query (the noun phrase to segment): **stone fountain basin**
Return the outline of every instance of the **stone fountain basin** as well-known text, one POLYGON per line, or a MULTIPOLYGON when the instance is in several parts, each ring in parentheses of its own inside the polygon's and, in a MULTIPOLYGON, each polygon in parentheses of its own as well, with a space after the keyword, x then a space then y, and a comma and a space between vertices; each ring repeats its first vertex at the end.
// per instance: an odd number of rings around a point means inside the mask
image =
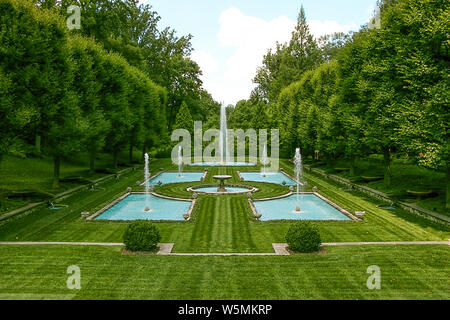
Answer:
POLYGON ((217 175, 213 176, 213 179, 220 180, 227 180, 232 179, 232 176, 230 175, 217 175))
POLYGON ((199 185, 191 187, 188 188, 187 191, 202 194, 207 194, 222 195, 226 194, 230 195, 237 194, 253 193, 258 191, 258 189, 254 187, 250 186, 242 185, 237 185, 233 184, 225 185, 225 188, 228 190, 225 192, 219 192, 218 189, 221 186, 212 184, 210 185, 199 185))

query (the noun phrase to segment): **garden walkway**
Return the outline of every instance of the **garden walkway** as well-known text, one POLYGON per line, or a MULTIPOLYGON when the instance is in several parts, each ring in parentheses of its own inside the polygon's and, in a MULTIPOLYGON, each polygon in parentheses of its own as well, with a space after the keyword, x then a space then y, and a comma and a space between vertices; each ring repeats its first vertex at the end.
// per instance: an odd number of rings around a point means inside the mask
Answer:
MULTIPOLYGON (((272 246, 275 252, 271 253, 174 253, 172 252, 174 245, 173 243, 159 243, 160 251, 156 254, 160 255, 183 256, 262 256, 283 256, 290 255, 287 249, 288 245, 284 243, 273 243, 272 246)), ((402 242, 352 242, 330 243, 323 243, 322 247, 333 246, 357 246, 380 245, 446 245, 450 246, 450 239, 447 241, 424 241, 402 242)), ((117 247, 121 247, 125 245, 122 243, 98 243, 76 242, 0 242, 0 246, 3 245, 37 246, 48 245, 82 246, 94 246, 117 247)))

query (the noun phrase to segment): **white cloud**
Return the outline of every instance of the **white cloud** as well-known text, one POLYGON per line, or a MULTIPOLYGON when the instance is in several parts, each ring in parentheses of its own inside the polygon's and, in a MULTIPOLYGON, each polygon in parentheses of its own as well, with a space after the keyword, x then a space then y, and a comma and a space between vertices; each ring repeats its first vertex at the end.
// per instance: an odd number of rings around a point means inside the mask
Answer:
POLYGON ((342 25, 334 21, 327 21, 329 20, 322 21, 316 20, 312 20, 307 23, 309 24, 311 33, 317 38, 323 35, 332 34, 336 32, 345 32, 354 31, 358 29, 358 27, 356 24, 342 25))
POLYGON ((192 54, 191 58, 196 62, 197 62, 201 69, 205 77, 206 76, 211 75, 217 72, 218 70, 219 65, 218 61, 209 53, 204 51, 199 50, 201 51, 194 51, 192 54))
MULTIPOLYGON (((220 29, 217 36, 219 46, 234 48, 234 54, 225 61, 217 61, 210 53, 202 51, 194 52, 193 59, 198 62, 204 73, 203 80, 205 89, 209 91, 217 101, 234 104, 240 100, 249 98, 250 92, 255 86, 252 81, 256 73, 257 67, 262 64, 263 57, 269 48, 275 48, 277 41, 283 43, 289 40, 294 29, 296 22, 284 16, 279 17, 269 21, 255 17, 245 15, 238 9, 233 7, 222 12, 219 19, 220 29)), ((342 25, 333 21, 309 21, 312 34, 317 37, 321 35, 336 32, 345 32, 356 29, 356 25, 342 25)))

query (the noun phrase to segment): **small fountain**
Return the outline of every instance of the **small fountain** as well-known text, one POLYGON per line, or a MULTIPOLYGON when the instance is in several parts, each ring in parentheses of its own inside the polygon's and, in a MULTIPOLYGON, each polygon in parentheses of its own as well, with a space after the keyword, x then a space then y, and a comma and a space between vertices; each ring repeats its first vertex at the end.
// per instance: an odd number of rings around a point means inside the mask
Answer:
POLYGON ((263 176, 264 178, 267 177, 266 166, 268 164, 267 153, 267 145, 264 145, 262 156, 261 163, 263 166, 263 176))
POLYGON ((220 185, 217 191, 218 192, 227 192, 227 189, 225 187, 225 180, 233 179, 232 178, 232 176, 228 175, 217 175, 213 176, 213 179, 218 180, 220 181, 220 185))
POLYGON ((149 185, 150 181, 149 162, 149 156, 146 152, 145 157, 144 178, 145 180, 145 203, 146 205, 144 210, 147 212, 151 211, 150 210, 149 203, 149 185))
POLYGON ((230 161, 229 157, 230 155, 228 147, 228 136, 227 123, 226 106, 222 104, 221 108, 220 121, 220 132, 219 141, 220 165, 224 165, 230 161))
POLYGON ((179 146, 178 151, 178 177, 180 177, 181 179, 182 175, 183 165, 182 150, 181 146, 179 146))
POLYGON ((302 161, 301 152, 300 148, 297 148, 296 151, 294 159, 295 171, 297 186, 297 205, 295 211, 296 212, 300 212, 301 210, 300 206, 299 205, 300 185, 301 185, 300 180, 302 176, 302 161))

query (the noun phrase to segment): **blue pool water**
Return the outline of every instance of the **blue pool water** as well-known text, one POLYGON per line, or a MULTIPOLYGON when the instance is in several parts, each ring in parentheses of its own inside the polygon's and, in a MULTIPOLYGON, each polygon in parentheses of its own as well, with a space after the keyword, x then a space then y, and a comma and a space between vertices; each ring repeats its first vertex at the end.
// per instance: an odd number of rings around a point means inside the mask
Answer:
POLYGON ((149 184, 152 186, 154 186, 158 185, 158 182, 161 181, 162 185, 174 183, 195 182, 200 181, 204 174, 203 172, 183 172, 181 177, 178 176, 180 175, 176 172, 163 172, 157 176, 152 179, 149 184))
MULTIPOLYGON (((242 192, 242 193, 251 191, 249 190, 251 189, 239 187, 226 187, 227 192, 230 193, 238 193, 242 192)), ((214 193, 218 193, 218 186, 214 187, 210 187, 196 188, 195 191, 201 192, 214 193)))
POLYGON ((184 221, 183 215, 187 213, 191 205, 191 201, 179 201, 161 198, 150 195, 149 202, 150 212, 145 212, 146 203, 144 194, 132 194, 127 197, 94 219, 97 220, 126 221, 143 220, 154 220, 158 221, 162 220, 177 221, 184 221))
POLYGON ((224 164, 221 164, 217 162, 201 162, 197 163, 193 163, 188 165, 191 166, 197 166, 195 167, 202 166, 211 167, 218 166, 222 166, 239 167, 243 167, 256 166, 256 164, 255 163, 239 162, 228 162, 224 164))
POLYGON ((338 220, 347 221, 351 219, 341 212, 313 194, 304 194, 299 196, 299 202, 297 202, 297 195, 293 195, 289 197, 280 199, 264 201, 255 201, 254 204, 258 213, 262 214, 261 221, 282 220, 338 220), (296 206, 299 205, 301 209, 300 213, 295 212, 296 206))
POLYGON ((262 182, 280 184, 278 185, 282 185, 283 181, 286 181, 286 186, 293 186, 297 185, 297 183, 286 175, 282 173, 268 173, 267 172, 266 177, 263 177, 262 173, 258 172, 241 172, 240 174, 244 181, 262 182))

